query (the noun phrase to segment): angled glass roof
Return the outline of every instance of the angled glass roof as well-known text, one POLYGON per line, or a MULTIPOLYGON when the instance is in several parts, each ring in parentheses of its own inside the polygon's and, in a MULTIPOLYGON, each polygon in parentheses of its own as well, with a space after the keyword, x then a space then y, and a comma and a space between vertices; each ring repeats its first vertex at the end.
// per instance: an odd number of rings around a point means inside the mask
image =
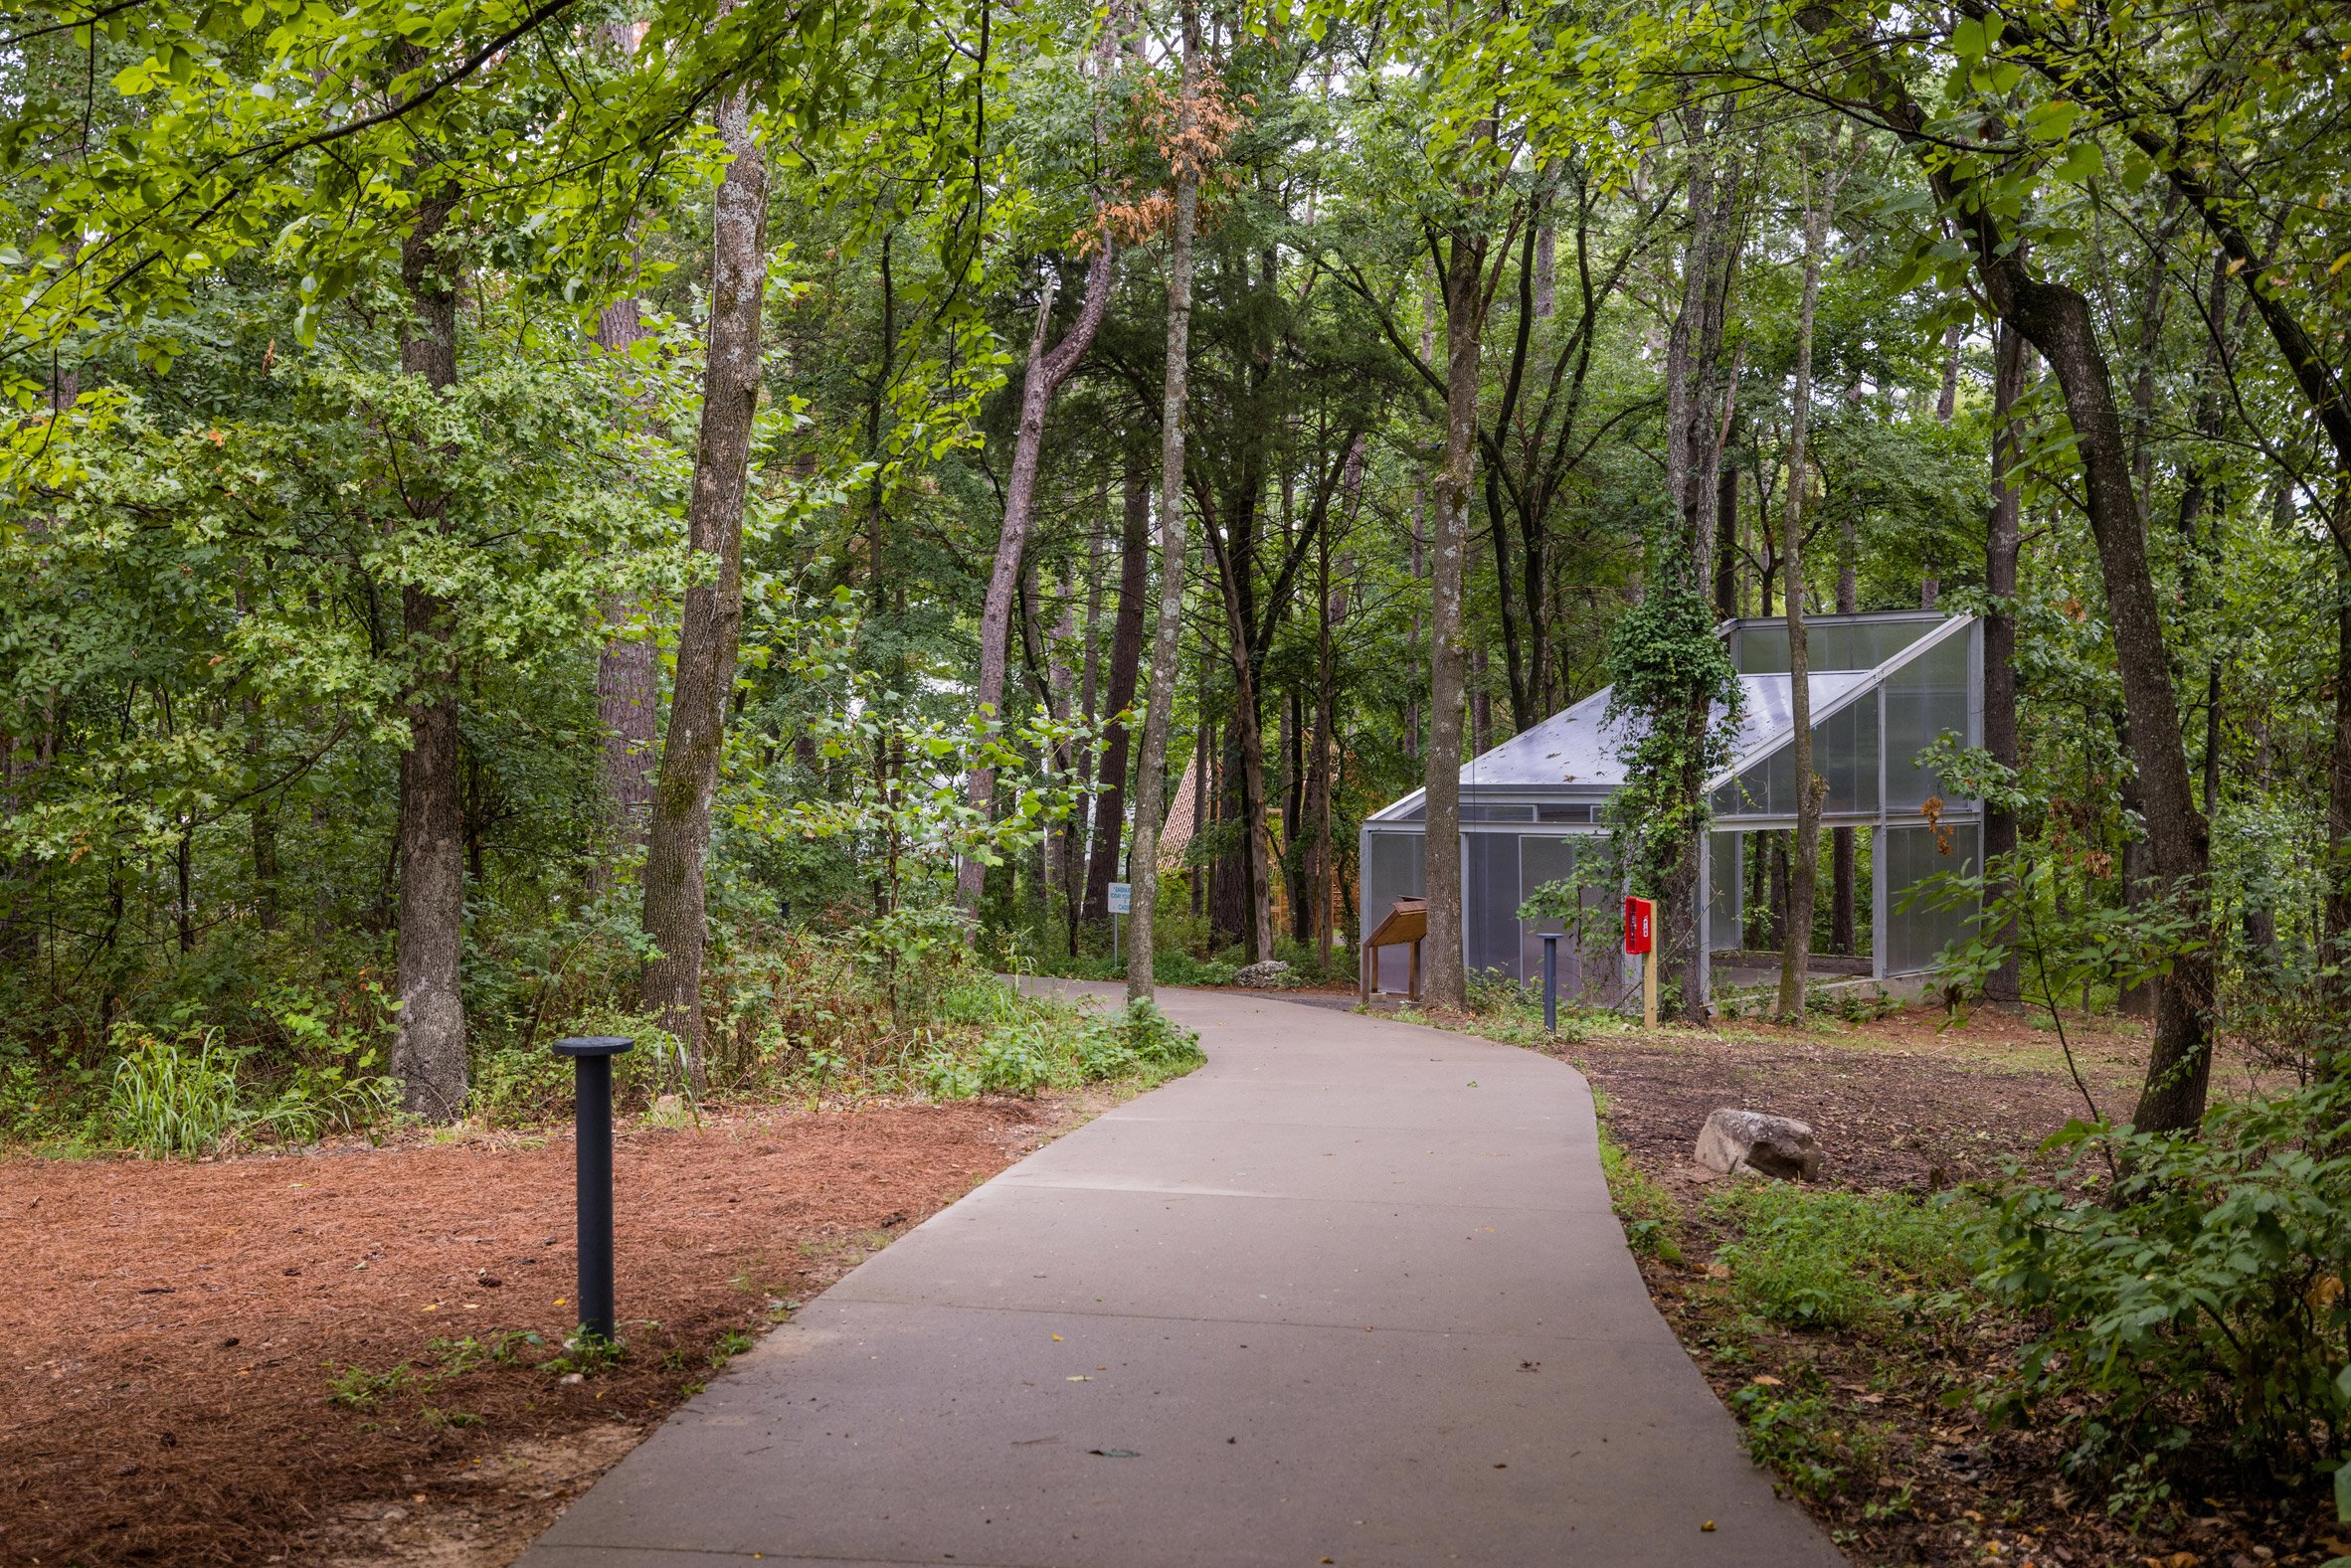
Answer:
MULTIPOLYGON (((1628 720, 1606 718, 1609 690, 1605 688, 1464 765, 1460 773, 1464 789, 1609 791, 1624 784, 1626 774, 1620 754, 1628 735, 1628 720)), ((1744 708, 1732 748, 1734 761, 1745 762, 1752 752, 1792 730, 1792 679, 1785 673, 1740 675, 1744 708)), ((1809 679, 1813 709, 1818 714, 1870 683, 1870 671, 1819 671, 1809 679)))
MULTIPOLYGON (((1973 735, 1968 716, 1967 640, 1955 633, 1970 618, 1928 611, 1814 617, 1809 623, 1811 712, 1820 727, 1875 687, 1929 659, 1953 690, 1932 689, 1930 718, 1903 729, 1901 762, 1943 727, 1973 735), (1949 673, 1938 668, 1957 659, 1949 673)), ((1460 776, 1464 795, 1597 801, 1623 785, 1627 775, 1621 757, 1633 720, 1607 718, 1610 689, 1604 688, 1463 765, 1460 776)), ((1710 789, 1754 769, 1789 744, 1794 729, 1785 622, 1775 618, 1731 621, 1720 628, 1739 674, 1744 701, 1728 768, 1708 783, 1710 789)), ((1417 790, 1374 814, 1370 821, 1405 822, 1421 817, 1422 795, 1417 790)), ((1867 740, 1873 760, 1878 745, 1874 721, 1867 740)), ((1723 798, 1717 807, 1729 813, 1739 808, 1723 798)))

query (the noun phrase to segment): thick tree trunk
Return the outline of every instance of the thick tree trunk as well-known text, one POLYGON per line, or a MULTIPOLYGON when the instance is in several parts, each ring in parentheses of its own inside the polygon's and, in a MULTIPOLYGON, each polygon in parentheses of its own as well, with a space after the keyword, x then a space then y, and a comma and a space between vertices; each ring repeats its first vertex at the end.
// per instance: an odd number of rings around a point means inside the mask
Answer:
POLYGON ((687 589, 683 601, 669 720, 651 804, 644 875, 644 931, 659 952, 645 969, 643 1002, 685 1050, 688 1079, 698 1094, 706 1082, 700 987, 707 935, 706 866, 728 701, 732 693, 741 623, 741 546, 751 448, 762 382, 762 317, 767 264, 768 170, 751 122, 749 95, 739 91, 721 102, 716 126, 732 159, 715 199, 711 301, 699 441, 687 516, 689 546, 713 579, 687 589))
MULTIPOLYGON (((1176 687, 1185 556, 1183 512, 1184 427, 1188 403, 1188 341, 1199 165, 1188 156, 1177 156, 1174 166, 1175 187, 1168 253, 1166 355, 1162 418, 1162 465, 1160 498, 1161 582, 1143 745, 1138 767, 1136 818, 1131 869, 1133 896, 1127 993, 1130 1001, 1154 997, 1155 917, 1167 751, 1176 687)), ((1184 0, 1180 8, 1182 82, 1177 113, 1177 146, 1189 147, 1195 122, 1195 94, 1198 90, 1199 27, 1195 0, 1184 0)), ((1195 803, 1206 786, 1205 778, 1195 781, 1195 803)))
MULTIPOLYGON (((1667 351, 1667 489, 1690 590, 1703 597, 1712 589, 1720 441, 1728 411, 1718 383, 1725 306, 1735 255, 1725 232, 1732 226, 1741 177, 1736 166, 1719 175, 1714 166, 1711 129, 1700 111, 1688 111, 1692 147, 1688 197, 1691 230, 1684 261, 1683 296, 1669 335, 1667 351)), ((1676 989, 1680 1017, 1703 1025, 1709 1017, 1708 958, 1701 942, 1703 832, 1685 834, 1662 890, 1660 966, 1676 989)), ((1671 719, 1694 729, 1689 738, 1694 752, 1709 718, 1703 710, 1671 719)), ((1694 797, 1705 781, 1692 775, 1678 784, 1694 797)))
MULTIPOLYGON (((2083 474, 2087 515, 2098 556, 2155 869, 2166 894, 2199 906, 2208 895, 2209 827, 2194 800, 2167 649, 2123 434, 2106 359, 2087 300, 2074 288, 2034 275, 2026 250, 2014 244, 1965 172, 1925 130, 1926 117, 1900 81, 1876 65, 1862 67, 1886 123, 1913 150, 1939 202, 1958 224, 1995 314, 2016 328, 2054 370, 2064 395, 2083 474)), ((2209 952, 2199 949, 2179 955, 2158 1000, 2155 1034, 2146 1081, 2131 1121, 2143 1132, 2185 1131, 2199 1125, 2209 1082, 2214 969, 2209 952)), ((1825 6, 1799 15, 1800 26, 1819 31, 1843 25, 1825 6)))
MULTIPOLYGON (((1142 647, 1145 604, 1148 595, 1151 497, 1140 451, 1130 451, 1125 475, 1122 524, 1119 599, 1114 623, 1107 692, 1102 711, 1113 718, 1133 707, 1142 647)), ((1098 777, 1102 787, 1095 804, 1095 825, 1085 893, 1085 920, 1098 923, 1107 920, 1107 887, 1117 876, 1126 805, 1132 726, 1115 721, 1104 738, 1098 777)))
POLYGON ((1436 502, 1431 559, 1430 697, 1424 776, 1425 802, 1424 879, 1428 910, 1422 973, 1423 997, 1434 1006, 1466 1007, 1459 799, 1464 711, 1463 592, 1477 424, 1487 239, 1483 234, 1459 228, 1450 234, 1444 253, 1443 284, 1447 349, 1447 428, 1444 462, 1435 482, 1436 502))
MULTIPOLYGON (((2022 335, 2004 323, 1996 328, 1995 351, 1991 500, 1987 526, 1986 589, 1989 605, 1983 631, 1984 743, 1990 758, 2012 771, 2022 767, 2015 663, 2017 622, 2015 609, 2021 541, 2020 495, 2008 472, 2019 450, 2020 433, 2010 412, 2024 391, 2026 350, 2022 335)), ((1987 867, 2014 854, 2018 843, 2018 825, 2014 811, 1996 802, 1987 805, 1982 839, 1987 867)), ((1986 979, 1985 994, 1994 1003, 2014 1006, 2022 1002, 2021 969, 2014 953, 1986 979)))
MULTIPOLYGON (((411 738, 400 764, 398 973, 399 1001, 391 1074, 401 1082, 404 1109, 436 1121, 456 1117, 468 1090, 461 978, 463 872, 457 686, 451 644, 452 608, 420 586, 403 589, 403 624, 412 665, 404 700, 411 738)), ((454 205, 453 191, 427 197, 403 249, 402 275, 413 316, 401 339, 402 372, 443 390, 456 380, 455 340, 456 286, 438 243, 454 205)), ((410 510, 418 522, 440 527, 447 502, 428 482, 411 488, 410 510)))
MULTIPOLYGON (((1012 458, 1006 481, 1004 511, 982 618, 979 681, 973 697, 976 711, 993 716, 1000 727, 1011 612, 1029 531, 1046 419, 1054 396, 1086 354, 1106 313, 1115 273, 1115 250, 1106 237, 1089 265, 1086 290, 1076 319, 1060 343, 1047 350, 1056 277, 1048 271, 1030 348, 1012 458)), ((994 769, 977 765, 970 774, 969 802, 984 819, 993 811, 994 769)), ((966 857, 959 878, 960 896, 967 910, 979 909, 986 868, 978 857, 966 857)))
MULTIPOLYGON (((652 792, 652 774, 657 742, 658 690, 655 647, 650 637, 619 635, 637 610, 633 603, 617 597, 605 606, 605 620, 610 631, 598 659, 597 684, 599 720, 604 732, 603 776, 609 819, 617 841, 630 845, 641 845, 652 792)), ((606 354, 625 358, 642 335, 638 300, 631 297, 615 301, 602 312, 596 339, 606 354)))

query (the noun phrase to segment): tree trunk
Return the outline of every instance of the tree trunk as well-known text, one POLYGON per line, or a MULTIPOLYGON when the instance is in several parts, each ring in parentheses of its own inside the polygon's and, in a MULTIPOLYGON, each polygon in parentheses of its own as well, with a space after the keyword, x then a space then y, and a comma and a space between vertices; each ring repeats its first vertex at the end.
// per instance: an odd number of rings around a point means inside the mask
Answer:
POLYGON ((1716 527, 1713 592, 1716 613, 1721 619, 1735 618, 1738 613, 1735 571, 1738 561, 1737 467, 1724 461, 1719 467, 1717 480, 1716 527))
POLYGON ((707 1083, 700 997, 707 923, 705 867, 741 625, 741 545, 751 448, 762 382, 762 316, 767 266, 768 170, 751 121, 749 93, 738 91, 721 102, 716 125, 731 160, 715 197, 710 316, 698 447, 687 513, 688 543, 713 577, 684 593, 669 720, 651 804, 644 875, 644 931, 658 951, 644 972, 643 1002, 684 1050, 688 1080, 697 1094, 707 1083))
MULTIPOLYGON (((607 810, 616 839, 623 844, 641 845, 652 791, 652 771, 657 742, 658 688, 655 645, 649 637, 618 634, 634 617, 636 606, 618 596, 604 607, 608 637, 599 655, 597 682, 599 720, 603 730, 603 774, 607 810)), ((625 358, 642 335, 638 301, 631 296, 614 302, 602 311, 596 339, 606 354, 625 358)))
POLYGON ((1814 773, 1803 551, 1813 348, 1823 247, 1842 179, 1839 138, 1832 132, 1821 152, 1819 202, 1813 202, 1800 155, 1797 170, 1806 187, 1803 271, 1799 305, 1783 529, 1785 618, 1789 636, 1793 774, 1797 784, 1797 821, 1789 851, 1787 912, 1783 928, 1778 1013, 1799 1024, 1804 1018, 1816 889, 1821 805, 1826 785, 1814 773))
MULTIPOLYGON (((1996 326, 1991 495, 1987 529, 1986 590, 1989 603, 1983 631, 1984 743, 1990 758, 2013 772, 2021 767, 2015 664, 2017 620, 2015 607, 2021 539, 2020 496, 2007 474, 2018 453, 2021 435, 2011 412, 2024 391, 2026 350, 2022 337, 2011 325, 1996 326)), ((2015 811, 1995 802, 1986 804, 1983 839, 1986 868, 2014 854, 2019 840, 2015 811)), ((2022 1005, 2021 970, 2014 951, 1986 979, 1985 997, 1999 1005, 2022 1005)), ((2006 941, 2005 933, 1992 933, 1993 939, 2006 941)))
MULTIPOLYGON (((1853 956, 1858 950, 1856 899, 1857 855, 1857 830, 1847 825, 1832 829, 1832 877, 1831 950, 1839 955, 1853 956)), ((1850 513, 1840 525, 1839 565, 1836 602, 1839 614, 1852 614, 1858 611, 1857 541, 1850 513)))
MULTIPOLYGON (((1188 341, 1199 165, 1191 156, 1179 153, 1173 164, 1175 187, 1168 253, 1166 358, 1162 413, 1161 535, 1161 586, 1139 776, 1131 873, 1133 897, 1127 990, 1129 1001, 1153 998, 1158 859, 1167 750, 1176 689, 1185 554, 1183 513, 1184 426, 1188 403, 1188 341)), ((1178 101, 1176 147, 1189 148, 1194 134, 1200 29, 1195 0, 1183 0, 1180 10, 1182 80, 1178 101)), ((1195 781, 1195 801, 1206 786, 1205 778, 1195 781)))
MULTIPOLYGON (((1435 483, 1436 501, 1431 567, 1430 695, 1424 777, 1425 802, 1424 883, 1428 922, 1423 950, 1423 996, 1432 1006, 1466 1007, 1459 799, 1464 714, 1463 592, 1477 425, 1486 236, 1467 229, 1455 229, 1443 251, 1443 285, 1447 349, 1447 427, 1444 461, 1435 483)), ((1474 143, 1491 137, 1490 125, 1473 137, 1474 143)))
MULTIPOLYGON (((1712 588, 1719 443, 1726 412, 1717 391, 1729 272, 1736 261, 1723 233, 1731 225, 1740 179, 1736 168, 1719 176, 1713 165, 1710 130, 1701 111, 1688 111, 1692 166, 1688 194, 1692 228, 1684 260, 1683 296, 1669 334, 1666 361, 1667 403, 1667 490, 1691 591, 1704 597, 1712 588)), ((1701 950, 1704 831, 1684 834, 1662 890, 1660 966, 1677 989, 1680 1017, 1704 1025, 1710 1012, 1707 988, 1708 956, 1701 950)), ((1702 731, 1709 720, 1702 704, 1674 721, 1702 731)), ((1705 781, 1691 776, 1678 785, 1695 796, 1705 781)), ((1694 754, 1700 733, 1689 736, 1694 754)))
MULTIPOLYGON (((400 1003, 390 1070, 401 1083, 403 1109, 437 1122, 455 1118, 468 1091, 460 965, 464 894, 457 689, 452 649, 453 608, 419 585, 403 588, 403 625, 412 672, 403 699, 411 735, 399 769, 397 972, 400 1003)), ((402 370, 440 391, 455 383, 456 285, 439 243, 457 197, 446 188, 424 199, 402 252, 402 277, 412 313, 400 343, 402 370)), ((431 527, 443 527, 447 499, 428 482, 411 489, 411 517, 431 527)))
MULTIPOLYGON (((2338 555, 2336 575, 2337 670, 2334 695, 2328 792, 2329 846, 2324 907, 2325 962, 2339 964, 2351 957, 2351 566, 2338 555)), ((2338 505, 2351 484, 2338 483, 2338 505)))
MULTIPOLYGON (((1057 275, 1048 270, 1029 352, 1014 449, 1006 482, 1004 511, 982 618, 979 681, 974 696, 974 709, 1000 724, 1011 612, 1031 520, 1046 418, 1054 395, 1086 354, 1105 314, 1115 276, 1115 250, 1106 237, 1089 264, 1086 291, 1076 320, 1058 345, 1046 350, 1057 275)), ((985 876, 985 863, 974 855, 965 859, 959 878, 960 897, 968 911, 979 909, 985 876)), ((993 811, 994 768, 975 766, 969 780, 969 802, 984 819, 993 811)))
MULTIPOLYGON (((1123 496, 1119 600, 1114 625, 1107 693, 1102 712, 1114 719, 1134 706, 1149 581, 1150 491, 1140 451, 1129 450, 1123 496)), ((1126 806, 1131 725, 1114 721, 1104 736, 1098 778, 1102 787, 1095 804, 1095 825, 1085 892, 1085 920, 1097 923, 1107 920, 1107 886, 1118 878, 1119 858, 1126 806)))
MULTIPOLYGON (((2035 275, 2025 248, 2014 244, 1965 169, 1925 132, 1927 118, 1901 82, 1875 64, 1860 67, 1886 122, 1912 150, 1940 204, 1959 227, 1992 309, 2038 350, 2057 376, 2076 435, 2089 523, 2097 551, 2156 873, 2168 895, 2197 904, 2206 898, 2210 859, 2209 826, 2195 804, 2164 633, 2108 366, 2087 300, 2072 287, 2035 275)), ((2147 1077, 2132 1122, 2142 1132, 2186 1131, 2200 1123, 2209 1084, 2214 969, 2210 953, 2199 949, 2180 954, 2161 992, 2147 1077)), ((1811 31, 1842 25, 1826 7, 1800 14, 1798 23, 1811 31)))

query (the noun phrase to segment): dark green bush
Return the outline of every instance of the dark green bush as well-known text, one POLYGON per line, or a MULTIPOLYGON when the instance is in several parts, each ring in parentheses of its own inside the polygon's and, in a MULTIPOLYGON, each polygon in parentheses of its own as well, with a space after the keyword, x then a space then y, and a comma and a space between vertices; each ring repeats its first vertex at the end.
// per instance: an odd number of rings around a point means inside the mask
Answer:
POLYGON ((2217 1106, 2195 1137, 2070 1128, 2090 1198, 2044 1186, 2017 1187, 1998 1202, 1996 1245, 1980 1283, 2011 1307, 2044 1315, 2049 1328, 2027 1351, 2017 1379, 1991 1402, 1995 1414, 2012 1420, 2043 1412, 2077 1429, 2071 1464, 2104 1478, 2149 1474, 2171 1457, 2233 1466, 2248 1482, 2293 1487, 2333 1471, 2342 1457, 2351 1402, 2345 1347, 2351 1314, 2343 1281, 2351 1270, 2351 1086, 2324 1082, 2271 1100, 2217 1106))

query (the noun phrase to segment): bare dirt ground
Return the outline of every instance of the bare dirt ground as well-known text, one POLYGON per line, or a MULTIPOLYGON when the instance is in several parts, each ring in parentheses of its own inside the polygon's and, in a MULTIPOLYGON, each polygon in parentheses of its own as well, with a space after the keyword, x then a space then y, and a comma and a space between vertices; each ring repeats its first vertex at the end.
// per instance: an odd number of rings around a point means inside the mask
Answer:
POLYGON ((0 1564, 428 1563, 444 1568, 505 1563, 734 1350, 872 1251, 1087 1114, 1090 1102, 994 1100, 946 1106, 870 1104, 809 1113, 771 1108, 707 1119, 699 1130, 630 1129, 617 1145, 619 1302, 627 1358, 612 1367, 549 1366, 576 1320, 571 1138, 497 1135, 191 1162, 5 1159, 0 1178, 0 1564))

